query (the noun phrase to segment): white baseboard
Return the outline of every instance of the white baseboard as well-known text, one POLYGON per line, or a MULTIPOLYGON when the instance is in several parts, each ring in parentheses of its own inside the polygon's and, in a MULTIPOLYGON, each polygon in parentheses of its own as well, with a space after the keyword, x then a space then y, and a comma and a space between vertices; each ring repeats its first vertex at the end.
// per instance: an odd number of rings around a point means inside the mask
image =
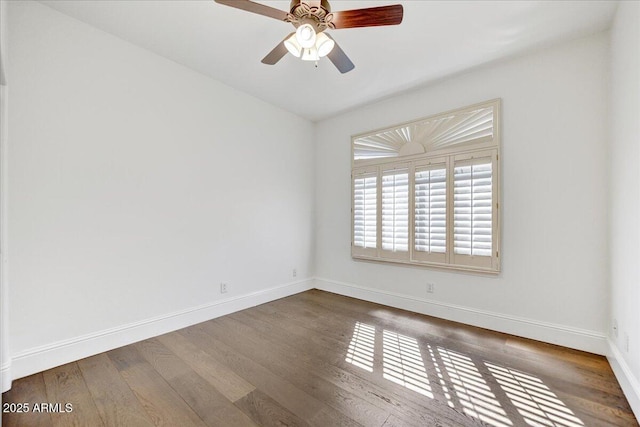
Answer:
POLYGON ((3 393, 11 388, 11 383, 12 379, 11 372, 11 363, 6 363, 0 367, 0 392, 3 393))
MULTIPOLYGON (((313 288, 313 279, 304 279, 263 290, 210 303, 184 310, 70 339, 26 350, 14 355, 11 361, 11 368, 10 373, 14 376, 7 379, 16 379, 97 354, 139 341, 160 335, 241 310, 308 290, 313 288)), ((5 372, 3 367, 2 376, 3 389, 5 382, 5 372)))
POLYGON ((315 278, 315 285, 317 289, 415 312, 479 327, 523 337, 602 355, 608 354, 607 337, 602 333, 529 319, 440 302, 376 289, 322 278, 315 278))
POLYGON ((618 381, 637 419, 640 420, 640 381, 636 378, 626 362, 617 346, 610 340, 608 340, 609 350, 610 350, 607 358, 618 381))

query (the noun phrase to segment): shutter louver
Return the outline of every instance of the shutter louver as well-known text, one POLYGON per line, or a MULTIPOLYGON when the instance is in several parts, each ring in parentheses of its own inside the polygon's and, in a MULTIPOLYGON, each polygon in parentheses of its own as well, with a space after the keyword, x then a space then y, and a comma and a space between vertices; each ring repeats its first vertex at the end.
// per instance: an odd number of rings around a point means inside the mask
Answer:
POLYGON ((491 160, 487 159, 460 166, 456 165, 454 169, 454 254, 491 257, 492 253, 492 165, 491 160))
POLYGON ((396 170, 391 173, 385 173, 382 178, 382 249, 387 251, 398 252, 408 252, 409 216, 409 184, 408 180, 409 176, 406 170, 400 172, 396 170))
POLYGON ((416 171, 415 176, 415 250, 420 252, 435 253, 446 253, 446 169, 442 169, 420 170, 416 171))
POLYGON ((370 176, 368 177, 356 178, 354 181, 354 220, 353 224, 354 230, 354 246, 365 248, 376 248, 377 242, 377 176, 370 176))

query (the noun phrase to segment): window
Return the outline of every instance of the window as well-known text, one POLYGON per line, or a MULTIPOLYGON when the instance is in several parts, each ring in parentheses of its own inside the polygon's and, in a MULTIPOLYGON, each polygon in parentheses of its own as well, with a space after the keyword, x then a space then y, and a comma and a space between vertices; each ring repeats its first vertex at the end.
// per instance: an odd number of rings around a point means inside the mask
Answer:
POLYGON ((500 100, 488 102, 354 137, 352 141, 353 156, 352 163, 352 254, 353 258, 483 272, 499 272, 499 112, 500 100))

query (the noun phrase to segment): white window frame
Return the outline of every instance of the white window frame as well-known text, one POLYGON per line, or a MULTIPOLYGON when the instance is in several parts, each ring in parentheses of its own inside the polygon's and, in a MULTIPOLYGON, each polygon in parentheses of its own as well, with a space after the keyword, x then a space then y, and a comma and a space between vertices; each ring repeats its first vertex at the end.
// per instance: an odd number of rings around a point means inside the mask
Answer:
POLYGON ((496 274, 500 273, 500 208, 501 186, 500 161, 500 124, 501 120, 500 99, 482 103, 363 134, 352 136, 352 238, 351 249, 352 259, 405 264, 425 267, 481 273, 496 274), (403 128, 433 119, 476 110, 485 107, 493 108, 493 128, 492 137, 482 137, 477 140, 455 146, 444 146, 417 154, 412 150, 405 150, 411 154, 405 155, 399 154, 394 157, 363 159, 354 160, 354 146, 357 139, 403 128), (476 161, 478 159, 486 159, 492 163, 492 204, 491 215, 492 219, 491 256, 454 254, 454 169, 456 164, 476 161), (416 236, 415 224, 416 218, 415 175, 417 170, 442 168, 446 168, 446 246, 445 253, 417 251, 415 242, 416 236), (394 169, 406 169, 409 175, 409 231, 408 252, 382 250, 382 177, 385 172, 394 169), (365 176, 376 176, 377 192, 377 243, 375 248, 354 247, 354 188, 355 178, 365 176))

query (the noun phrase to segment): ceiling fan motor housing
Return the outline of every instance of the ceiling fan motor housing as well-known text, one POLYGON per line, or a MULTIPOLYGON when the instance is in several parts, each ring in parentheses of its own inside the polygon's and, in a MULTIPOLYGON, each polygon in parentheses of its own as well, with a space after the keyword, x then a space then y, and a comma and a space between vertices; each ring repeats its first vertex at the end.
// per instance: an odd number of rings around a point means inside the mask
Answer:
POLYGON ((330 27, 330 23, 332 17, 330 3, 326 0, 305 2, 300 0, 292 0, 291 3, 290 12, 287 20, 297 27, 304 24, 310 24, 315 27, 316 32, 321 32, 330 27))
POLYGON ((297 7, 304 3, 305 4, 310 8, 315 7, 317 7, 317 3, 320 3, 320 7, 326 11, 326 13, 330 13, 331 12, 331 8, 328 0, 321 0, 320 2, 316 1, 305 2, 301 0, 292 0, 290 4, 290 10, 293 14, 293 10, 297 7))

